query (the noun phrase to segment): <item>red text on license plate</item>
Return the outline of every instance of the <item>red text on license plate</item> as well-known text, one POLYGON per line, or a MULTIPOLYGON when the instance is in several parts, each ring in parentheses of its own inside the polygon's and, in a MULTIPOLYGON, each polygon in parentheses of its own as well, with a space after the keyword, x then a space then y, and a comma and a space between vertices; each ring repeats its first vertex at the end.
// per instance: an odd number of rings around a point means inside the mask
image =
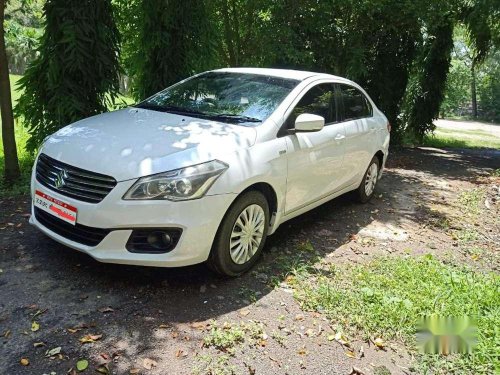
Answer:
POLYGON ((70 205, 52 197, 36 189, 34 203, 35 206, 69 223, 75 225, 76 223, 77 209, 70 205))

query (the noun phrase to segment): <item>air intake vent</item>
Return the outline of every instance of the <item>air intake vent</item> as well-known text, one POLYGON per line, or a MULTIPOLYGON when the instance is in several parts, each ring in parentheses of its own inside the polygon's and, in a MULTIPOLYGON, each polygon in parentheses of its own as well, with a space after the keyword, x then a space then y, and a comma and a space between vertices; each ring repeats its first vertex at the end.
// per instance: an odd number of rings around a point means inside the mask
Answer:
POLYGON ((72 241, 80 243, 92 247, 96 246, 110 233, 110 229, 105 229, 89 227, 80 224, 72 225, 46 212, 35 207, 34 210, 35 217, 43 226, 59 235, 72 241))

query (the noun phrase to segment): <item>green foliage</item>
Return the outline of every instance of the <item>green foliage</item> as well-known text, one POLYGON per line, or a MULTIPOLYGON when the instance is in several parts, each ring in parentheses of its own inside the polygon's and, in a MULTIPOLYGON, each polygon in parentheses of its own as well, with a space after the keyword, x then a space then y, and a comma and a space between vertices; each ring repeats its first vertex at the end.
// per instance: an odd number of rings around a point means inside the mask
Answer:
MULTIPOLYGON (((485 15, 495 5, 485 0, 469 1, 462 0, 429 2, 425 1, 397 1, 364 0, 348 2, 338 0, 326 1, 305 0, 300 2, 289 0, 268 1, 262 0, 239 1, 217 0, 215 6, 221 38, 220 59, 228 65, 253 65, 322 71, 348 77, 361 84, 384 112, 393 126, 393 140, 400 141, 405 131, 413 132, 420 140, 432 127, 432 120, 436 118, 443 95, 448 70, 452 27, 463 20, 470 30, 490 30, 493 26, 478 14, 485 15), (401 116, 403 100, 406 94, 404 110, 405 116, 401 116)), ((477 49, 486 50, 490 45, 478 39, 489 39, 485 33, 468 32, 477 49)))
MULTIPOLYGON (((415 335, 419 319, 422 315, 437 314, 445 316, 478 316, 478 327, 479 337, 477 349, 472 356, 447 357, 449 373, 491 373, 495 367, 499 365, 497 355, 499 348, 496 339, 496 332, 500 323, 500 308, 498 302, 499 277, 494 274, 479 274, 469 269, 446 265, 428 255, 419 259, 407 258, 380 258, 366 265, 334 267, 328 272, 312 271, 299 274, 294 282, 297 297, 304 308, 323 312, 330 316, 344 332, 354 334, 359 331, 369 338, 401 339, 412 347, 415 343, 415 335)), ((429 367, 439 366, 433 355, 427 355, 423 358, 429 367)))
POLYGON ((451 58, 450 56, 453 45, 453 23, 447 19, 443 19, 441 24, 435 26, 428 30, 428 35, 420 54, 419 58, 415 66, 415 72, 409 87, 406 104, 407 108, 404 119, 407 127, 407 131, 411 132, 419 141, 422 141, 426 133, 435 129, 433 122, 438 116, 441 103, 444 97, 444 92, 446 85, 446 79, 450 65, 451 58))
POLYGON ((494 48, 484 57, 479 61, 466 30, 463 26, 455 27, 454 40, 454 48, 452 54, 452 64, 447 79, 445 94, 445 98, 441 105, 441 114, 445 116, 450 116, 471 117, 472 111, 470 110, 472 97, 471 87, 472 79, 472 67, 474 66, 476 81, 476 88, 478 99, 478 117, 483 120, 490 121, 500 121, 500 83, 498 79, 500 76, 500 50, 494 48))
MULTIPOLYGON (((488 55, 492 48, 500 45, 499 9, 496 0, 437 0, 430 3, 425 0, 360 0, 347 2, 342 0, 319 1, 315 0, 213 0, 207 1, 187 0, 107 0, 92 8, 94 13, 112 3, 123 42, 120 52, 125 75, 121 75, 122 89, 126 91, 130 80, 134 98, 142 99, 194 73, 220 66, 254 66, 301 69, 331 73, 351 78, 363 86, 387 116, 393 127, 393 142, 400 142, 405 136, 421 139, 431 130, 443 99, 442 112, 456 114, 458 108, 467 106, 465 91, 470 78, 465 75, 468 65, 454 60, 447 84, 452 29, 460 24, 462 44, 460 48, 471 54, 469 60, 477 63, 490 61, 488 55)), ((108 98, 112 101, 114 96, 99 96, 105 91, 116 92, 116 67, 117 45, 116 30, 105 30, 109 25, 102 28, 90 27, 101 38, 98 43, 81 48, 84 43, 76 46, 56 35, 54 27, 45 30, 53 36, 43 38, 39 56, 32 68, 26 86, 37 87, 27 91, 29 99, 23 100, 23 108, 32 114, 27 125, 54 130, 76 119, 102 111, 108 98), (54 75, 53 71, 65 71, 69 65, 82 80, 90 79, 100 94, 86 97, 87 101, 100 104, 89 111, 80 94, 76 101, 72 96, 75 89, 55 91, 50 88, 64 81, 63 89, 80 84, 74 75, 60 74, 54 75), (94 79, 88 72, 95 64, 81 65, 81 54, 71 51, 86 50, 96 60, 108 62, 94 79), (60 47, 49 54, 49 45, 60 47)), ((491 120, 499 117, 498 95, 500 88, 498 81, 498 64, 491 62, 487 75, 478 70, 477 83, 480 108, 491 120)), ((87 18, 75 18, 70 9, 76 7, 70 0, 65 9, 55 10, 49 23, 60 23, 63 18, 77 21, 76 25, 95 22, 95 16, 83 11, 87 18)), ((68 22, 64 24, 65 33, 83 34, 80 27, 68 22)), ((22 46, 22 38, 16 36, 14 44, 22 46)), ((32 150, 39 141, 39 137, 30 144, 32 150)), ((96 0, 86 0, 81 4, 93 4, 96 0)), ((39 17, 24 15, 35 22, 39 17)), ((15 21, 29 26, 34 22, 15 21)), ((90 86, 84 85, 83 92, 89 92, 90 86)), ((63 2, 50 0, 48 4, 63 2)))
POLYGON ((440 109, 441 113, 445 116, 456 115, 460 116, 466 112, 466 108, 470 101, 471 79, 471 75, 470 68, 461 60, 457 59, 453 59, 451 65, 449 73, 446 81, 445 96, 440 109))
POLYGON ((234 352, 235 346, 243 342, 245 338, 245 333, 244 329, 240 326, 235 324, 231 324, 227 323, 222 326, 218 326, 215 322, 209 332, 207 336, 204 337, 204 346, 212 346, 220 350, 228 352, 234 352))
MULTIPOLYGON (((34 160, 33 155, 29 153, 24 149, 29 136, 27 130, 23 127, 21 123, 17 122, 15 125, 15 135, 18 151, 18 155, 21 173, 21 178, 13 182, 6 183, 3 179, 0 179, 0 198, 9 197, 29 193, 31 170, 34 160)), ((20 78, 18 75, 10 75, 11 89, 11 95, 14 106, 17 102, 22 92, 16 89, 17 83, 20 78)), ((0 176, 4 176, 4 155, 2 135, 0 133, 0 176)))
POLYGON ((27 64, 35 58, 38 41, 42 33, 43 16, 42 12, 43 0, 26 1, 16 0, 12 0, 7 2, 4 27, 5 29, 5 37, 7 53, 9 61, 9 71, 15 74, 23 74, 27 64))
POLYGON ((480 110, 480 117, 486 120, 500 122, 500 49, 488 57, 480 67, 480 70, 478 76, 478 91, 480 110))
POLYGON ((216 65, 214 61, 215 57, 217 39, 212 14, 207 2, 195 0, 138 0, 134 2, 124 2, 118 1, 117 5, 120 10, 121 18, 130 24, 121 27, 125 34, 124 40, 126 53, 125 62, 129 74, 134 77, 133 82, 133 94, 138 99, 143 99, 182 79, 186 78, 195 73, 212 68, 216 65))
POLYGON ((16 108, 16 114, 22 115, 31 137, 27 143, 27 149, 33 153, 46 136, 69 124, 82 118, 104 112, 117 95, 119 66, 118 61, 119 36, 114 21, 110 0, 48 0, 44 7, 45 27, 38 51, 38 55, 20 80, 20 87, 25 91, 16 108))

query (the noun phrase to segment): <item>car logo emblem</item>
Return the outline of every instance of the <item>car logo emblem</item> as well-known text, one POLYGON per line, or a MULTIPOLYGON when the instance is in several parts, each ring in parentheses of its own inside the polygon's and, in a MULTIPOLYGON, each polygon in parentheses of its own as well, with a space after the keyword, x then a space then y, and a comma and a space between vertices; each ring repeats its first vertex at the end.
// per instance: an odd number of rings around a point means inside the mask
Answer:
POLYGON ((65 178, 66 180, 67 176, 68 178, 66 170, 61 170, 57 173, 57 177, 55 179, 54 183, 56 188, 60 189, 64 187, 66 184, 65 178))

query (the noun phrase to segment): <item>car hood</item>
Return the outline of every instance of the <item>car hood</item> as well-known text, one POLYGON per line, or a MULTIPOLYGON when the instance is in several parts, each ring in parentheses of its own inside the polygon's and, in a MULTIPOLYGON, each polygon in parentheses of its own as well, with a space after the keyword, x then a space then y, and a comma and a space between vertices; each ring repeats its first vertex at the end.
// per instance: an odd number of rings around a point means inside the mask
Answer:
POLYGON ((87 170, 112 176, 119 181, 136 178, 216 159, 225 153, 252 146, 256 138, 256 132, 254 128, 173 114, 137 108, 128 108, 99 115, 76 122, 60 130, 48 138, 40 150, 49 156, 68 164, 87 170))

